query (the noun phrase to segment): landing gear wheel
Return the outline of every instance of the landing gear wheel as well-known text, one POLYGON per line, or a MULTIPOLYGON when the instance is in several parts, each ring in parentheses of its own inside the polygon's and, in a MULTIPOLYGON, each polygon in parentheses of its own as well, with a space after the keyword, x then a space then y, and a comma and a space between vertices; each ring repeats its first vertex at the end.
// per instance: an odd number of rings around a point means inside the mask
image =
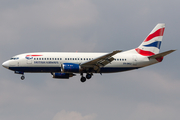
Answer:
POLYGON ((89 79, 93 76, 91 74, 87 74, 86 77, 88 79, 89 79))
POLYGON ((86 80, 86 78, 85 77, 81 77, 80 81, 83 82, 87 81, 86 80))
POLYGON ((25 76, 21 76, 21 80, 24 80, 25 78, 25 76))

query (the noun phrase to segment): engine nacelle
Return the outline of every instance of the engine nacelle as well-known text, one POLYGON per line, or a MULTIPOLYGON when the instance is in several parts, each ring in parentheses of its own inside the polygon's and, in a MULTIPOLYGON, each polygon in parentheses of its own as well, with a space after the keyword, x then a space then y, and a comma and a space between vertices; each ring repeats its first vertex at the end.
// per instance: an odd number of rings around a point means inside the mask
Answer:
POLYGON ((67 79, 69 79, 69 77, 73 77, 74 75, 75 74, 63 73, 53 73, 52 76, 53 74, 53 78, 67 79))
POLYGON ((80 69, 80 68, 79 64, 71 63, 63 63, 61 66, 61 71, 64 73, 79 73, 80 69))

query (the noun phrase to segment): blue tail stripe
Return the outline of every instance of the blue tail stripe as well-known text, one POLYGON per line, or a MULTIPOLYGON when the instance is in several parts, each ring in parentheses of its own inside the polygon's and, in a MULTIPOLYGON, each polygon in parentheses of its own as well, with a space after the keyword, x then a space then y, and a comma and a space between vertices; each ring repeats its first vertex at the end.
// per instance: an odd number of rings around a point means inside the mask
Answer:
POLYGON ((144 45, 142 46, 149 47, 158 47, 156 48, 160 49, 161 43, 161 41, 157 41, 150 44, 146 45, 144 45))

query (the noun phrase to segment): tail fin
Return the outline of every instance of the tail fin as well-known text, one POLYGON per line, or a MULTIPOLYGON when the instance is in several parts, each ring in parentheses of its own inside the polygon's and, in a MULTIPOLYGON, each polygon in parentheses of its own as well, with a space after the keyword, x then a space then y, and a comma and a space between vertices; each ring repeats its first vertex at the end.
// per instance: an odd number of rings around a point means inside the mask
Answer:
POLYGON ((159 53, 162 40, 165 28, 165 24, 164 23, 160 23, 161 24, 157 24, 155 27, 146 38, 141 44, 138 48, 135 49, 138 53, 144 56, 151 56, 159 53))

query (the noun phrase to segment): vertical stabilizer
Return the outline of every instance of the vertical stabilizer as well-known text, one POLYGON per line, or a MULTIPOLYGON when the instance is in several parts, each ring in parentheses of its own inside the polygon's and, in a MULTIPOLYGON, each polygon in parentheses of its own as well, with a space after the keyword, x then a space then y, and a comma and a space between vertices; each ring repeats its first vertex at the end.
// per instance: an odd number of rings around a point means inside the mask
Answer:
POLYGON ((164 23, 160 23, 155 26, 155 27, 146 38, 139 47, 135 49, 138 53, 144 56, 151 56, 159 53, 162 40, 165 28, 165 24, 164 23))

